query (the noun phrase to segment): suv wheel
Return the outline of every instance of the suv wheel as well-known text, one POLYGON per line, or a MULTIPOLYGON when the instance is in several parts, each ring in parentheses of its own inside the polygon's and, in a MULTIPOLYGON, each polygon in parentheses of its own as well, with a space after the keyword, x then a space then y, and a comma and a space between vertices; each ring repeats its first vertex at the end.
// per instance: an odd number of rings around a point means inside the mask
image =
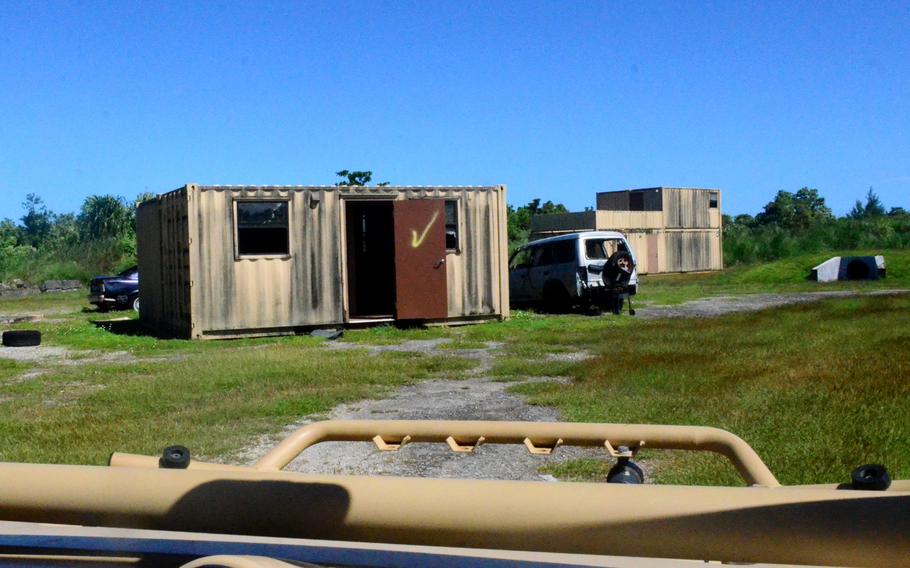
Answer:
POLYGON ((140 303, 138 295, 133 297, 131 302, 130 304, 133 310, 137 312, 139 312, 140 308, 140 303))

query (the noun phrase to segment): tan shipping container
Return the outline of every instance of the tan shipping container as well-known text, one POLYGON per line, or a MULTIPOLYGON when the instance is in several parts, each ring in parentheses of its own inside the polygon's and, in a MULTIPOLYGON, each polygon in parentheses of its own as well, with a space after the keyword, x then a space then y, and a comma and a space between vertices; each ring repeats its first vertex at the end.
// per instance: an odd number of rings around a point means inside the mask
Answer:
POLYGON ((141 323, 159 334, 187 338, 209 338, 285 334, 320 327, 407 319, 436 323, 508 318, 509 314, 505 187, 205 186, 191 184, 141 204, 137 216, 141 323))

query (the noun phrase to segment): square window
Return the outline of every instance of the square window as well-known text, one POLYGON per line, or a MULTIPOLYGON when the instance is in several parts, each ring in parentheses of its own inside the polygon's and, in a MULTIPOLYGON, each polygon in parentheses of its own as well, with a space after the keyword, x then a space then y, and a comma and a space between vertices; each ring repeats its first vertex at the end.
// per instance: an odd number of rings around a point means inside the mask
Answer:
POLYGON ((445 203, 445 219, 446 251, 458 251, 460 245, 458 215, 458 201, 448 199, 445 203))
POLYGON ((715 192, 711 192, 709 195, 709 208, 718 208, 718 194, 715 192))
POLYGON ((236 201, 237 243, 237 256, 279 255, 284 256, 289 255, 288 201, 236 201))

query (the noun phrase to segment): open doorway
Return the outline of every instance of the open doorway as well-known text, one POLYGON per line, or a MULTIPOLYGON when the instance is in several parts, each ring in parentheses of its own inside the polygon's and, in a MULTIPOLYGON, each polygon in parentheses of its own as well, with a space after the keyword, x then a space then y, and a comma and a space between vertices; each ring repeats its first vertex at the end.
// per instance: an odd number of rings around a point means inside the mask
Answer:
POLYGON ((392 318, 395 312, 396 291, 395 276, 395 245, 392 201, 363 201, 347 200, 345 208, 345 225, 347 249, 347 264, 346 269, 349 319, 392 318))

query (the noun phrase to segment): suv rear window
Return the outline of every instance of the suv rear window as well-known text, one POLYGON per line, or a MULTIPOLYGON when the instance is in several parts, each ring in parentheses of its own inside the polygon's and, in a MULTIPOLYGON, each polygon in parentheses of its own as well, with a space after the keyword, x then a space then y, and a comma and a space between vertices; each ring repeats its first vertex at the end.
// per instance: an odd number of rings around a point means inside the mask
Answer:
POLYGON ((627 251, 627 248, 621 239, 617 239, 594 238, 585 240, 585 255, 588 260, 606 260, 614 253, 618 251, 627 251))

